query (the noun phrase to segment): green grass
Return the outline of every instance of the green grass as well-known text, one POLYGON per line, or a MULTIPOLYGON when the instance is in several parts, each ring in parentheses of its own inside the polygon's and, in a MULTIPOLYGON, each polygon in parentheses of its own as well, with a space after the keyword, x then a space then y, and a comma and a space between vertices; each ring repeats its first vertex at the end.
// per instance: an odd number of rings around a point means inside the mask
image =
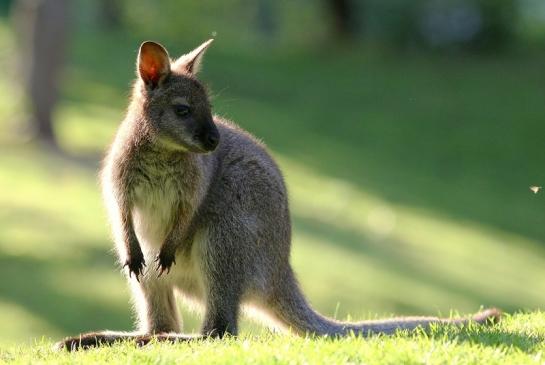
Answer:
POLYGON ((542 364, 545 347, 545 314, 539 313, 507 316, 502 323, 491 328, 485 328, 473 326, 465 329, 447 328, 435 328, 429 335, 422 332, 401 332, 391 337, 374 337, 367 339, 352 337, 334 340, 325 338, 302 338, 286 335, 262 334, 258 336, 249 336, 174 345, 155 343, 138 349, 131 343, 121 343, 112 347, 73 353, 51 351, 52 344, 44 339, 33 346, 14 346, 0 349, 0 362, 19 364, 35 363, 49 364, 204 364, 389 364, 542 364))
MULTIPOLYGON (((542 194, 531 194, 528 186, 545 184, 543 84, 545 54, 507 54, 488 57, 378 53, 367 47, 318 49, 315 45, 297 49, 217 40, 208 53, 202 78, 210 84, 215 111, 232 119, 265 141, 279 162, 287 180, 294 222, 293 265, 311 302, 322 313, 339 318, 363 318, 390 315, 472 312, 483 306, 497 306, 509 312, 542 308, 545 301, 545 202, 542 194)), ((20 347, 42 337, 54 338, 102 328, 129 330, 132 326, 128 290, 115 260, 97 185, 97 166, 102 152, 111 139, 125 107, 139 35, 76 32, 58 108, 56 129, 66 155, 57 155, 25 141, 15 131, 21 124, 20 85, 8 74, 0 74, 0 126, 0 329, 1 359, 54 361, 46 346, 20 347)), ((244 322, 242 340, 181 346, 165 354, 158 345, 134 352, 127 347, 59 357, 57 361, 122 361, 184 359, 222 362, 222 353, 235 362, 257 356, 259 361, 284 362, 316 358, 324 362, 426 362, 474 361, 540 362, 541 340, 545 326, 541 313, 516 316, 492 331, 385 339, 331 341, 270 337, 251 338, 260 331, 244 322)), ((0 21, 1 66, 9 65, 14 34, 0 21)), ((182 54, 201 40, 184 38, 181 42, 167 41, 173 55, 182 54)), ((185 330, 197 331, 200 318, 184 309, 185 330)))

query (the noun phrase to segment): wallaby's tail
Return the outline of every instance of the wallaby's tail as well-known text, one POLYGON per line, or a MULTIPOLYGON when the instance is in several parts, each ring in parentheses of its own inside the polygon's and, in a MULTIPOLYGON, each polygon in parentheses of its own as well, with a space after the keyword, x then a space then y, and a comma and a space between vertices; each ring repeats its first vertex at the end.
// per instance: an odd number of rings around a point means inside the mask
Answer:
POLYGON ((408 317, 366 321, 354 323, 342 322, 324 317, 312 309, 303 295, 293 274, 289 272, 288 277, 270 301, 270 305, 275 318, 293 331, 301 335, 310 334, 336 336, 344 336, 352 332, 364 336, 376 334, 392 334, 401 328, 410 330, 420 328, 428 329, 431 324, 463 325, 473 322, 481 324, 490 324, 498 322, 502 312, 494 308, 485 310, 467 318, 456 318, 452 319, 433 317, 408 317))

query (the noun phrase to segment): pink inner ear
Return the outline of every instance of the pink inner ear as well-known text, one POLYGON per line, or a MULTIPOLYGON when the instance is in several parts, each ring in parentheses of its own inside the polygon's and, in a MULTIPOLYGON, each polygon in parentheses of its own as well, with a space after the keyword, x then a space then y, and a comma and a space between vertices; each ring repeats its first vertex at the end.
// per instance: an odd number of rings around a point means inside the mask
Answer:
POLYGON ((151 81, 156 82, 159 77, 158 76, 157 67, 153 64, 152 64, 147 72, 148 73, 148 77, 151 81))
POLYGON ((141 72, 144 79, 154 83, 158 82, 161 76, 160 71, 161 73, 161 67, 160 60, 157 60, 154 56, 150 55, 145 55, 142 59, 141 68, 141 72))

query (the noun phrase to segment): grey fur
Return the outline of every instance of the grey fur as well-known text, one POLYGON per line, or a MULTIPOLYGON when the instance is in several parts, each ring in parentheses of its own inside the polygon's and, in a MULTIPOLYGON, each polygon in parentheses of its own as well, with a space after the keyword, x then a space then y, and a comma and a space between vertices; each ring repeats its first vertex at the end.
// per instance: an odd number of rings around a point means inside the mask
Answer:
POLYGON ((138 314, 138 332, 132 333, 98 332, 67 339, 57 345, 63 348, 89 347, 131 337, 144 344, 154 334, 160 339, 175 341, 199 338, 180 335, 180 323, 174 296, 176 292, 201 304, 205 311, 202 336, 222 336, 227 333, 237 335, 240 304, 253 306, 264 312, 278 326, 302 334, 341 336, 353 332, 363 335, 382 333, 390 334, 399 329, 427 328, 431 323, 463 324, 472 320, 481 323, 498 318, 499 311, 489 310, 465 319, 441 319, 433 317, 421 317, 351 323, 338 322, 321 316, 310 307, 300 290, 290 264, 291 227, 286 188, 281 172, 262 143, 232 123, 217 116, 212 117, 204 87, 196 80, 195 73, 208 42, 172 64, 163 46, 147 41, 141 47, 138 64, 139 76, 134 87, 131 105, 106 158, 102 174, 103 189, 120 261, 126 267, 138 314), (172 109, 178 102, 191 108, 191 117, 178 117, 172 109), (214 145, 214 133, 219 133, 219 144, 214 145))

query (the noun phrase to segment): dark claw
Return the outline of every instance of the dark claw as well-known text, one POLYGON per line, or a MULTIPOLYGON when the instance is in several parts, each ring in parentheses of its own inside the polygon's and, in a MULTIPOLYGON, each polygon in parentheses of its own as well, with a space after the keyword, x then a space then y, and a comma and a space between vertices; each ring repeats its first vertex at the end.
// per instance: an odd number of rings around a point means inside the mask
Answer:
POLYGON ((171 268, 174 263, 175 265, 175 258, 173 254, 167 253, 161 251, 156 257, 154 261, 155 262, 157 263, 156 268, 157 271, 159 272, 158 277, 161 277, 166 270, 166 272, 167 276, 170 272, 171 268))
POLYGON ((127 267, 129 271, 128 272, 129 278, 131 278, 133 273, 134 273, 135 277, 138 282, 140 282, 140 276, 144 276, 144 267, 146 267, 145 260, 144 262, 143 256, 142 258, 136 259, 128 259, 123 266, 123 268, 127 267))
POLYGON ((166 274, 169 274, 170 270, 170 266, 166 267, 159 262, 161 261, 158 261, 156 268, 157 271, 159 271, 158 277, 161 277, 164 272, 166 271, 166 274))

